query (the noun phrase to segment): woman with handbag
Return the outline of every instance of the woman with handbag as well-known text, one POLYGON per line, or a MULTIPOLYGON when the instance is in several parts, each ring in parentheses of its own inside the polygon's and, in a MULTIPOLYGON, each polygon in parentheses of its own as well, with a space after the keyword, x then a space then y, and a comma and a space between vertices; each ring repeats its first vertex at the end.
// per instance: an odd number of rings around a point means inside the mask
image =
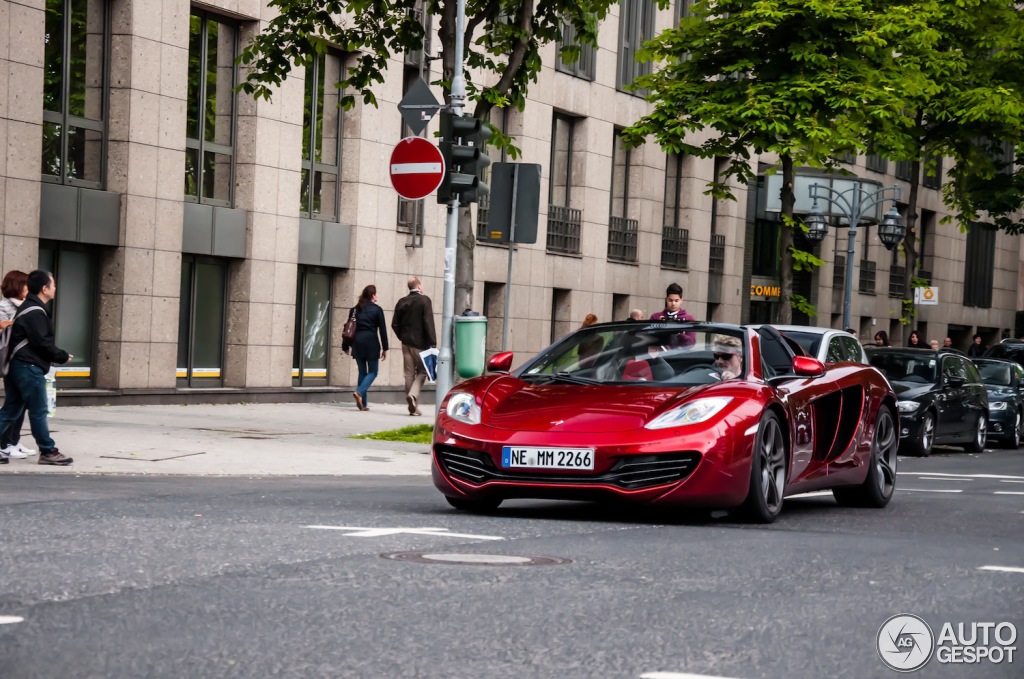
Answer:
POLYGON ((369 285, 364 288, 355 307, 350 310, 348 319, 343 329, 343 339, 342 348, 346 355, 350 353, 357 363, 359 373, 357 386, 353 394, 357 407, 362 411, 368 410, 368 390, 378 374, 379 360, 386 360, 388 345, 387 328, 383 310, 376 304, 377 292, 375 285, 369 285))

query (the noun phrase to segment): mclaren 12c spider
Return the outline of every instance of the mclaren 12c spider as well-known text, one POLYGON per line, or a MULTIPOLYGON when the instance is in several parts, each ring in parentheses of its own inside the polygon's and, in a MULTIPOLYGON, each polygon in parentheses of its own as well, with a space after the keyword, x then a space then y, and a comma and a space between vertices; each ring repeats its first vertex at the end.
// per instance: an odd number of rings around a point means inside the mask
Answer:
POLYGON ((653 506, 741 509, 752 522, 772 522, 779 514, 786 496, 830 488, 839 504, 883 508, 895 492, 898 439, 897 400, 887 380, 874 367, 846 362, 826 367, 770 326, 750 327, 720 324, 634 321, 593 325, 568 335, 511 373, 512 353, 495 354, 487 363, 488 374, 456 384, 442 403, 434 432, 432 462, 433 482, 455 509, 493 512, 504 499, 521 498, 625 501, 653 506))

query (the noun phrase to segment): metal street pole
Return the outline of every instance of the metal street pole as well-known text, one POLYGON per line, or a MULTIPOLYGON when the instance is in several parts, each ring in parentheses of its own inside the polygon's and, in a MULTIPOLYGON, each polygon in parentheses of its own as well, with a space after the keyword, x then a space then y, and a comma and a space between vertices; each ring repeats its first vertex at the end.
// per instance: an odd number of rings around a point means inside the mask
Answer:
POLYGON ((513 255, 515 247, 515 237, 519 168, 517 164, 513 170, 513 177, 512 196, 508 250, 507 272, 504 305, 504 313, 502 347, 503 352, 507 350, 509 331, 510 302, 512 289, 512 277, 513 255))
POLYGON ((857 227, 860 216, 861 191, 859 183, 854 188, 851 208, 847 250, 847 258, 845 276, 845 284, 843 310, 843 329, 845 330, 851 327, 851 315, 854 262, 857 227))
MULTIPOLYGON (((458 213, 460 205, 459 195, 455 193, 448 206, 446 228, 443 289, 441 343, 438 356, 435 412, 439 413, 442 402, 452 386, 454 378, 452 360, 455 290, 456 253, 458 234, 458 213)), ((466 92, 463 66, 464 48, 465 0, 457 0, 457 12, 455 30, 455 41, 454 64, 450 98, 450 111, 455 116, 461 116, 466 92)))

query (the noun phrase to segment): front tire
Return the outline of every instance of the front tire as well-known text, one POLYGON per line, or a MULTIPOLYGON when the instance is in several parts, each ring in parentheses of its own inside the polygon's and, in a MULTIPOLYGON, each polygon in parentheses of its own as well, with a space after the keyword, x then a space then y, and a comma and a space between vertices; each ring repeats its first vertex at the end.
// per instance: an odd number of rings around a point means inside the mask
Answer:
POLYGON ((1015 421, 1015 427, 1011 436, 1007 438, 1004 442, 1005 447, 1012 449, 1019 449, 1022 437, 1022 425, 1024 425, 1024 420, 1020 411, 1017 411, 1015 421))
POLYGON ((782 508, 787 472, 785 441, 781 424, 777 415, 769 411, 762 416, 754 444, 751 465, 751 474, 748 495, 742 507, 742 513, 749 521, 757 523, 771 523, 777 518, 782 508))
POLYGON ((965 451, 971 453, 983 453, 987 437, 987 417, 982 414, 978 418, 973 438, 971 442, 963 447, 965 451))
POLYGON ((882 407, 879 411, 875 424, 875 431, 868 473, 864 482, 858 486, 833 489, 833 494, 838 504, 844 506, 878 508, 883 508, 888 504, 894 493, 895 488, 899 441, 894 415, 888 407, 882 407))
POLYGON ((494 511, 501 505, 503 499, 479 499, 457 498, 446 496, 444 497, 450 506, 458 510, 474 513, 486 513, 494 511))
POLYGON ((935 416, 930 410, 924 414, 922 421, 919 438, 912 444, 912 453, 919 457, 928 457, 931 453, 934 444, 935 430, 935 416))

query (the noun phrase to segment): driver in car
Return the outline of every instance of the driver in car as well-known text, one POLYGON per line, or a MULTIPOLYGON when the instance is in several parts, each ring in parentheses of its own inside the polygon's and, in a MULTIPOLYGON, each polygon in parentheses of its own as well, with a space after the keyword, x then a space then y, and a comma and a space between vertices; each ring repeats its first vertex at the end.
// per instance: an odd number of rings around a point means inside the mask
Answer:
POLYGON ((721 335, 715 338, 712 346, 715 369, 720 372, 722 380, 732 379, 740 376, 743 372, 742 351, 742 345, 739 338, 721 335))

